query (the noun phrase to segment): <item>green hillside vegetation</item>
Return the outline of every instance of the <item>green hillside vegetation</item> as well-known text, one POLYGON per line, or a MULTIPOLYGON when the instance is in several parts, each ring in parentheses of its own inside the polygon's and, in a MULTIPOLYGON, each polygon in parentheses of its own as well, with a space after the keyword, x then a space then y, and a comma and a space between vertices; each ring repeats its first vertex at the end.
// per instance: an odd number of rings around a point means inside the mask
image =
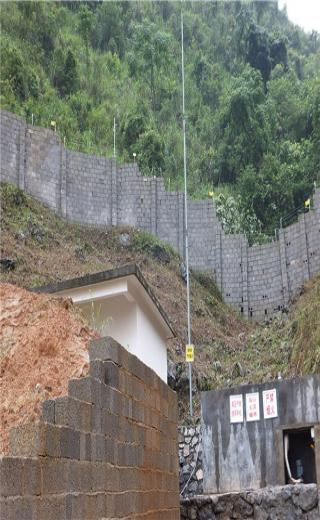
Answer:
MULTIPOLYGON (((185 29, 187 127, 188 135, 188 166, 190 190, 193 197, 207 196, 209 190, 216 194, 218 207, 222 213, 232 214, 225 223, 226 230, 273 233, 281 217, 304 203, 320 173, 320 38, 318 33, 307 34, 289 22, 285 12, 279 10, 276 2, 213 2, 183 2, 185 29)), ((70 148, 111 156, 113 150, 113 118, 116 118, 117 153, 119 161, 131 161, 135 152, 142 172, 147 175, 162 175, 169 189, 182 188, 182 170, 180 35, 180 2, 1 2, 1 106, 25 117, 30 122, 33 113, 36 126, 48 126, 56 120, 58 132, 70 148)))
MULTIPOLYGON (((2 210, 1 249, 1 263, 0 281, 12 283, 28 288, 108 269, 127 263, 137 263, 170 319, 177 336, 169 345, 171 384, 178 393, 181 419, 186 419, 188 403, 188 383, 187 368, 184 359, 184 347, 186 340, 186 286, 180 275, 180 258, 170 247, 163 244, 151 235, 129 228, 117 228, 97 229, 68 223, 58 217, 49 209, 13 185, 3 184, 0 188, 0 201, 2 210)), ((247 383, 274 380, 280 372, 283 377, 320 372, 320 276, 306 286, 305 291, 288 315, 282 314, 267 323, 257 324, 246 321, 233 310, 223 303, 214 282, 208 276, 191 272, 192 313, 192 334, 196 349, 194 368, 194 402, 197 417, 199 410, 199 391, 247 383)))
POLYGON ((250 382, 257 382, 271 380, 278 376, 284 377, 292 377, 305 375, 311 373, 320 373, 320 276, 318 276, 306 284, 303 292, 297 299, 290 310, 289 314, 280 314, 269 322, 259 325, 249 337, 245 350, 239 355, 233 352, 232 356, 221 353, 218 359, 228 358, 228 362, 240 360, 236 379, 240 384, 249 377, 250 382))

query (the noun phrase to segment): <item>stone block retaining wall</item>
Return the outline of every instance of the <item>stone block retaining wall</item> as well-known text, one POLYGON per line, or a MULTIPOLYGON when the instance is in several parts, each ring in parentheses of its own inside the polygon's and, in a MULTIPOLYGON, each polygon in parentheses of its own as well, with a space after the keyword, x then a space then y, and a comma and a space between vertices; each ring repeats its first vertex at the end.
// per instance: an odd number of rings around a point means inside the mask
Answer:
POLYGON ((199 495, 203 493, 203 480, 202 457, 202 451, 201 426, 190 427, 186 426, 181 426, 179 429, 179 454, 180 476, 180 492, 182 496, 199 495))
POLYGON ((291 485, 280 487, 267 488, 256 491, 218 495, 206 495, 187 498, 181 500, 181 520, 246 520, 250 519, 255 520, 319 520, 320 516, 319 501, 319 492, 317 486, 313 484, 306 485, 300 484, 295 486, 291 485))
POLYGON ((92 341, 90 348, 90 372, 88 376, 70 381, 68 395, 44 402, 42 418, 39 423, 23 425, 10 431, 10 454, 0 458, 0 520, 73 520, 122 519, 177 520, 180 514, 179 509, 177 430, 177 402, 175 393, 149 368, 110 338, 92 341))
MULTIPOLYGON (((1 159, 1 179, 15 184, 37 198, 64 218, 84 224, 97 225, 128 225, 149 231, 171 245, 183 256, 185 235, 184 228, 184 194, 180 192, 166 192, 162 178, 142 177, 136 164, 118 165, 115 160, 72 151, 64 147, 55 133, 50 130, 28 125, 23 119, 5 111, 1 111, 0 131, 1 159)), ((214 277, 225 300, 246 316, 261 319, 285 308, 291 300, 299 291, 305 281, 320 272, 320 188, 314 193, 312 210, 300 217, 298 222, 279 231, 279 239, 265 245, 249 247, 245 235, 226 235, 218 219, 212 200, 188 200, 190 265, 195 269, 208 272, 214 277)))

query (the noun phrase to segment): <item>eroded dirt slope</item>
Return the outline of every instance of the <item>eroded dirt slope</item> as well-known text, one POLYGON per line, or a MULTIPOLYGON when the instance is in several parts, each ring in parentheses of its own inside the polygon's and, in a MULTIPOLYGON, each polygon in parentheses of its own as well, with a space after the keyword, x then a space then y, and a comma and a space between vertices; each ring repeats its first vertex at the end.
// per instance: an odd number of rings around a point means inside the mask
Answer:
POLYGON ((70 300, 30 292, 10 284, 0 282, 0 426, 0 452, 7 452, 9 427, 36 420, 41 412, 41 402, 46 399, 67 394, 68 379, 86 374, 88 370, 88 341, 97 335, 88 328, 84 320, 70 300))

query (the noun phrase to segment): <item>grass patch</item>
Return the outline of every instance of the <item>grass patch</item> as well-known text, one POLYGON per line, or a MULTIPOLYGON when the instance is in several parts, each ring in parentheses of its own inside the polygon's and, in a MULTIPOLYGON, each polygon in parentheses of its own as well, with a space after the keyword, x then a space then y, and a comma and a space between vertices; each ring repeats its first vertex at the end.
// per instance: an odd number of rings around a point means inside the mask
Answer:
POLYGON ((218 302, 222 302, 222 297, 221 293, 211 275, 207 273, 194 271, 192 269, 192 275, 195 280, 205 289, 209 292, 207 299, 207 305, 215 306, 218 302))
POLYGON ((150 233, 146 231, 142 230, 134 230, 132 235, 132 239, 131 250, 141 253, 148 253, 155 257, 158 253, 161 257, 161 251, 167 255, 169 259, 177 259, 178 255, 174 249, 168 244, 162 241, 150 233))

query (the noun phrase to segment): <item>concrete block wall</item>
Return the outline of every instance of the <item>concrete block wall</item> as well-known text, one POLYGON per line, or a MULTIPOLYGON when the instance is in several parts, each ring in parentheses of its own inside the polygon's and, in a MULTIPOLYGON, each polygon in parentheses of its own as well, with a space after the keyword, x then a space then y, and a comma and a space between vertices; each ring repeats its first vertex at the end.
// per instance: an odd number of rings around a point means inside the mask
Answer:
POLYGON ((215 251, 214 244, 215 230, 221 230, 221 226, 216 217, 212 201, 210 200, 198 200, 200 201, 189 200, 188 205, 188 227, 190 258, 190 264, 194 269, 214 273, 215 260, 214 255, 215 251))
POLYGON ((74 221, 83 222, 85 217, 85 222, 92 225, 99 225, 103 223, 110 226, 112 222, 112 181, 113 161, 104 157, 92 156, 78 152, 71 152, 65 149, 66 157, 66 217, 74 221))
POLYGON ((32 194, 39 200, 52 209, 60 209, 61 187, 60 169, 61 157, 61 144, 57 135, 52 131, 36 127, 26 127, 24 134, 25 139, 24 142, 25 155, 24 162, 24 171, 20 174, 21 185, 25 190, 32 194))
POLYGON ((166 191, 161 179, 159 179, 157 183, 156 226, 156 235, 162 240, 167 242, 183 255, 184 239, 184 201, 179 192, 166 192, 166 191))
POLYGON ((0 520, 46 520, 119 519, 176 520, 180 517, 179 504, 177 402, 175 393, 149 368, 110 338, 92 341, 90 348, 90 374, 86 377, 69 381, 68 395, 44 402, 42 417, 39 423, 29 424, 12 429, 10 433, 10 454, 0 458, 0 520))
POLYGON ((283 309, 284 305, 284 301, 282 289, 282 283, 280 263, 279 248, 278 242, 275 242, 267 244, 253 246, 248 249, 248 313, 249 317, 264 316, 267 318, 272 313, 283 309), (270 275, 272 272, 272 278, 270 275))
MULTIPOLYGON (((14 183, 36 197, 63 217, 83 224, 102 225, 130 225, 150 232, 172 245, 183 257, 185 236, 184 227, 184 194, 180 192, 167 192, 162 178, 144 177, 140 175, 137 164, 118 165, 115 160, 67 150, 54 132, 28 125, 20 118, 5 111, 1 111, 0 137, 1 151, 1 180, 14 183)), ((250 247, 245 235, 226 235, 216 215, 214 206, 211 200, 188 201, 190 265, 195 269, 208 272, 214 277, 225 300, 246 316, 261 320, 284 308, 296 295, 305 281, 320 272, 320 189, 316 189, 313 199, 313 207, 308 213, 301 215, 298 222, 279 231, 279 239, 269 244, 250 247)))
POLYGON ((0 133, 1 147, 0 164, 1 180, 13 183, 24 189, 23 183, 19 181, 20 174, 24 169, 24 165, 19 162, 21 156, 24 159, 25 152, 24 147, 26 126, 23 120, 19 117, 5 111, 1 111, 1 118, 0 133))
POLYGON ((130 164, 117 167, 118 197, 118 213, 117 224, 122 225, 129 225, 146 230, 151 231, 151 188, 152 178, 142 178, 139 174, 137 164, 129 165, 130 164))

